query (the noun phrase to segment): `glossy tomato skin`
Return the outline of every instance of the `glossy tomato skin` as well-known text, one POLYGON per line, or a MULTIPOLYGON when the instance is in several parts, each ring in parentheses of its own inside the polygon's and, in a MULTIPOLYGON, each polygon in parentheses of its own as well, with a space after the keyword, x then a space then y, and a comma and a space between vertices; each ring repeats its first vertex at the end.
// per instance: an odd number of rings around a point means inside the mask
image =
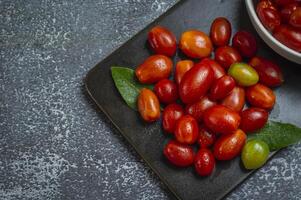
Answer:
POLYGON ((197 64, 187 72, 185 74, 183 77, 179 87, 179 92, 181 100, 185 103, 188 104, 196 102, 199 100, 206 94, 210 87, 213 81, 213 72, 210 66, 204 64, 200 62, 200 63, 197 64))
POLYGON ((164 108, 164 109, 162 117, 162 122, 164 131, 168 132, 166 133, 171 133, 173 134, 174 132, 177 120, 181 118, 184 114, 184 110, 181 105, 177 104, 173 103, 175 104, 170 104, 164 108))
POLYGON ((138 110, 142 118, 147 122, 152 122, 158 120, 160 117, 160 106, 159 101, 157 97, 153 92, 153 91, 149 89, 143 88, 140 92, 137 100, 138 110))
POLYGON ((191 116, 189 115, 184 115, 178 120, 177 121, 175 129, 175 137, 178 142, 185 144, 194 144, 198 138, 199 130, 197 121, 191 116))
POLYGON ((242 58, 238 51, 235 49, 229 46, 223 46, 218 48, 215 53, 215 60, 220 64, 226 69, 228 69, 232 64, 237 62, 241 62, 242 58))
POLYGON ((290 19, 290 17, 294 10, 296 10, 297 6, 298 8, 298 3, 291 3, 293 4, 289 4, 285 6, 280 10, 281 20, 286 23, 288 23, 290 19))
POLYGON ((300 29, 301 29, 301 6, 299 7, 298 7, 294 10, 290 16, 289 20, 289 24, 294 27, 300 29))
POLYGON ((243 108, 245 104, 245 92, 244 88, 238 86, 234 88, 228 96, 221 101, 221 105, 223 105, 237 112, 240 112, 243 108))
POLYGON ((185 109, 185 113, 190 115, 194 117, 198 122, 201 122, 203 119, 203 115, 206 110, 215 105, 216 105, 216 102, 212 101, 206 96, 205 96, 200 100, 194 103, 190 104, 187 105, 185 109))
POLYGON ((215 80, 216 80, 220 78, 226 74, 225 69, 218 63, 214 60, 209 58, 205 58, 201 60, 201 64, 202 63, 206 65, 209 65, 211 68, 213 72, 214 81, 215 80))
POLYGON ((259 108, 249 108, 241 112, 241 120, 240 127, 244 132, 249 133, 256 131, 264 127, 264 126, 267 122, 269 114, 266 110, 259 108))
POLYGON ((202 148, 206 148, 212 146, 216 140, 216 135, 210 131, 206 128, 205 127, 201 127, 199 133, 198 139, 197 141, 200 147, 202 148))
POLYGON ((250 33, 246 31, 238 31, 234 36, 232 40, 232 43, 233 47, 237 49, 243 57, 249 58, 255 56, 255 55, 257 51, 257 43, 255 37, 250 33))
POLYGON ((296 51, 301 52, 301 31, 294 28, 290 26, 285 25, 281 25, 275 29, 273 36, 279 41, 288 47, 296 51))
POLYGON ((272 109, 275 103, 276 99, 276 97, 273 91, 269 88, 264 85, 259 83, 246 89, 246 96, 247 100, 252 106, 261 108, 266 109, 272 109))
POLYGON ((241 118, 238 113, 224 106, 220 105, 215 105, 207 110, 204 114, 204 123, 206 127, 214 133, 227 134, 229 134, 237 130, 239 126, 241 118))
POLYGON ((140 83, 147 84, 152 84, 169 77, 171 73, 173 64, 170 58, 167 57, 163 55, 155 55, 148 57, 143 63, 136 68, 135 73, 140 83))
POLYGON ((279 13, 275 7, 269 3, 268 2, 270 1, 262 1, 257 4, 257 6, 256 11, 259 18, 264 26, 270 31, 272 31, 281 24, 281 18, 279 13))
POLYGON ((152 49, 156 54, 160 54, 165 55, 170 57, 174 55, 176 51, 177 46, 176 42, 176 38, 174 34, 171 31, 164 27, 160 26, 156 26, 152 28, 148 34, 148 41, 152 49))
POLYGON ((196 172, 201 176, 206 176, 210 175, 213 171, 215 167, 215 159, 213 154, 210 150, 205 148, 201 148, 197 153, 195 157, 195 159, 194 163, 196 172))
POLYGON ((221 136, 216 142, 214 146, 214 155, 217 160, 230 160, 234 158, 240 154, 243 147, 246 141, 247 136, 246 135, 242 130, 238 129, 233 133, 226 135, 221 136))
POLYGON ((218 100, 222 99, 229 95, 235 86, 235 81, 231 76, 225 75, 224 76, 215 81, 211 87, 209 96, 211 100, 215 101, 218 100))
POLYGON ((179 47, 183 52, 183 53, 189 57, 194 58, 202 58, 210 56, 211 52, 212 52, 213 48, 210 38, 203 32, 196 30, 191 30, 183 33, 181 37, 179 47))
POLYGON ((191 69, 194 65, 194 62, 190 60, 182 60, 178 62, 177 61, 175 72, 175 80, 178 85, 179 85, 185 73, 191 69))
POLYGON ((164 148, 164 152, 163 152, 166 158, 173 164, 179 167, 186 167, 192 165, 194 161, 195 155, 194 151, 193 151, 192 147, 188 146, 189 145, 182 144, 174 140, 172 140, 168 142, 164 148))
POLYGON ((259 76, 259 81, 265 85, 269 86, 270 87, 275 87, 280 86, 283 82, 284 81, 283 74, 279 66, 273 62, 269 60, 265 59, 261 57, 256 56, 252 58, 249 63, 257 72, 259 76))
POLYGON ((154 90, 154 91, 158 98, 161 103, 169 104, 175 102, 178 98, 178 88, 176 84, 172 81, 168 79, 162 79, 155 85, 154 90))
POLYGON ((215 46, 223 46, 228 45, 231 35, 232 30, 230 22, 225 18, 223 17, 218 17, 212 22, 210 32, 210 36, 211 40, 215 46))

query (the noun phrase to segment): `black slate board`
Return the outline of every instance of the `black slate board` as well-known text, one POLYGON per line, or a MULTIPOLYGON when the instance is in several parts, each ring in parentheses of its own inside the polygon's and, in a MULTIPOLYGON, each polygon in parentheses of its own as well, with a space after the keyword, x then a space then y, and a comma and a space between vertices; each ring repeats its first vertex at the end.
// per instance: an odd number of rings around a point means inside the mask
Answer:
MULTIPOLYGON (((182 32, 188 29, 199 29, 205 32, 209 32, 210 25, 214 18, 221 16, 227 17, 232 23, 232 29, 234 33, 237 30, 244 29, 248 30, 256 34, 248 18, 243 1, 237 0, 228 1, 218 0, 189 0, 180 2, 118 49, 105 59, 96 65, 88 74, 85 81, 87 90, 93 99, 135 149, 168 187, 176 198, 185 200, 204 199, 220 199, 230 192, 233 188, 244 180, 253 171, 247 171, 242 168, 239 158, 228 162, 218 162, 215 172, 209 177, 205 178, 198 177, 194 172, 193 168, 181 169, 173 167, 166 161, 162 155, 162 150, 164 145, 169 139, 162 132, 160 122, 149 124, 145 124, 140 118, 137 112, 130 109, 122 99, 114 85, 113 81, 111 77, 110 66, 115 65, 135 68, 139 64, 150 55, 146 42, 147 33, 150 28, 158 24, 165 26, 174 32, 178 39, 182 32)), ((286 82, 281 88, 276 89, 277 97, 277 103, 271 115, 272 118, 296 124, 301 125, 300 119, 301 107, 297 102, 301 102, 301 84, 299 84, 298 76, 301 77, 301 66, 287 61, 280 57, 265 45, 260 38, 257 38, 259 43, 259 55, 261 55, 274 60, 281 65, 284 71, 286 82)), ((174 59, 175 62, 184 56, 180 53, 174 59)))

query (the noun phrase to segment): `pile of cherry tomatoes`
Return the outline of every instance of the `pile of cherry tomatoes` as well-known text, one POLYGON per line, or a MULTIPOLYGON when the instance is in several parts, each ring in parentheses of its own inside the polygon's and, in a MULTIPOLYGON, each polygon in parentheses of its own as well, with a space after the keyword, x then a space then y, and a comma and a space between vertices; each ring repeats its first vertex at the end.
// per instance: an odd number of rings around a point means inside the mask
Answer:
POLYGON ((301 52, 301 0, 260 0, 257 6, 256 10, 257 14, 265 28, 272 32, 273 36, 282 43, 288 47, 296 51, 301 52))
MULTIPOLYGON (((168 142, 164 148, 164 156, 173 164, 180 167, 186 167, 194 164, 197 173, 202 176, 210 175, 215 167, 215 160, 231 160, 241 153, 247 138, 246 133, 251 133, 262 128, 268 120, 269 112, 274 106, 276 98, 272 88, 281 85, 283 81, 283 76, 279 67, 274 63, 256 55, 257 49, 256 40, 252 34, 246 31, 238 31, 232 39, 232 46, 229 45, 231 37, 231 24, 226 18, 220 17, 214 20, 211 26, 210 35, 198 30, 189 30, 181 34, 178 46, 176 36, 169 30, 161 26, 157 26, 151 29, 148 35, 148 43, 155 54, 149 57, 135 69, 136 76, 140 83, 147 84, 155 84, 153 91, 144 87, 140 92, 137 102, 139 113, 146 122, 152 122, 158 120, 161 115, 160 103, 165 105, 162 116, 162 125, 165 132, 174 135, 174 139, 168 142), (176 53, 177 47, 189 58, 200 60, 195 63, 191 60, 182 60, 176 63, 173 80, 169 79, 173 69, 173 62, 170 58, 176 53), (198 144, 199 150, 195 154, 193 144, 198 144), (247 101, 251 107, 243 110, 247 101), (248 59, 249 63, 243 63, 242 59, 248 59), (214 59, 209 58, 214 50, 214 59)), ((246 162, 253 162, 249 155, 246 151, 246 162)), ((247 166, 255 166, 251 163, 247 166)))

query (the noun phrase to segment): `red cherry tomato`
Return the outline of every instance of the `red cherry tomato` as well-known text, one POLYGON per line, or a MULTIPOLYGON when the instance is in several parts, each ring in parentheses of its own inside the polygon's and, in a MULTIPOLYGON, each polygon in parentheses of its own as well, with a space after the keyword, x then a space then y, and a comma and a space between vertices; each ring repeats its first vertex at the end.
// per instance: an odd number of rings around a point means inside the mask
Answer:
POLYGON ((256 11, 258 15, 258 16, 262 23, 269 31, 273 31, 275 28, 281 24, 281 20, 279 12, 275 8, 273 5, 271 5, 269 1, 262 1, 257 4, 257 6, 256 11))
POLYGON ((213 171, 215 166, 215 160, 214 156, 210 150, 203 148, 199 150, 195 157, 195 169, 197 173, 201 176, 206 176, 210 175, 213 171))
POLYGON ((224 47, 219 47, 215 52, 215 60, 220 64, 226 69, 228 69, 232 63, 241 62, 242 58, 238 51, 235 49, 229 46, 222 46, 224 47))
POLYGON ((219 46, 223 46, 228 45, 231 35, 231 25, 229 21, 226 18, 222 17, 218 17, 212 22, 210 32, 210 37, 214 45, 219 46))
POLYGON ((301 29, 301 7, 297 7, 292 13, 290 16, 289 22, 293 27, 301 29))
POLYGON ((289 4, 285 6, 280 10, 281 20, 286 23, 288 23, 291 15, 296 8, 298 7, 298 3, 292 3, 294 4, 289 4))
POLYGON ((157 97, 153 92, 154 91, 144 88, 140 91, 137 102, 138 108, 138 110, 142 118, 147 122, 152 122, 160 118, 160 106, 159 101, 157 97))
POLYGON ((191 116, 189 115, 184 115, 177 121, 175 129, 175 137, 178 142, 185 144, 194 144, 198 138, 199 130, 197 121, 191 116))
POLYGON ((252 57, 256 54, 257 50, 257 43, 255 37, 250 33, 246 31, 238 31, 234 36, 232 40, 232 43, 233 47, 237 49, 243 57, 247 57, 248 58, 252 57))
POLYGON ((222 100, 221 105, 223 105, 237 112, 241 111, 243 108, 245 104, 245 90, 241 87, 237 87, 239 86, 235 87, 227 97, 222 100))
POLYGON ((199 134, 198 141, 197 141, 200 147, 203 148, 209 147, 213 145, 216 139, 216 135, 207 129, 208 128, 203 127, 201 128, 200 129, 199 134))
POLYGON ((199 122, 201 122, 203 119, 203 115, 206 110, 211 107, 215 105, 216 105, 216 103, 212 101, 206 96, 200 100, 195 103, 189 104, 186 106, 185 110, 186 114, 188 114, 192 116, 199 122))
POLYGON ((275 103, 276 99, 276 97, 273 91, 269 88, 259 83, 255 85, 248 88, 247 87, 246 94, 247 100, 252 106, 261 108, 266 109, 272 109, 275 103))
POLYGON ((160 80, 156 85, 155 84, 154 91, 158 98, 161 103, 163 103, 167 104, 175 102, 178 98, 178 89, 176 84, 172 81, 168 79, 162 79, 164 80, 160 80))
POLYGON ((216 105, 206 110, 204 114, 204 120, 205 126, 215 133, 228 134, 232 133, 233 132, 238 129, 240 122, 241 118, 238 113, 224 106, 220 105, 216 105))
POLYGON ((230 160, 234 158, 239 155, 245 143, 247 137, 245 133, 242 130, 238 129, 233 133, 226 135, 221 136, 216 142, 214 146, 214 155, 217 160, 230 160))
POLYGON ((285 6, 289 4, 296 3, 299 1, 300 2, 299 0, 274 0, 275 3, 279 6, 285 6))
POLYGON ((178 85, 179 85, 185 73, 191 69, 194 65, 193 61, 189 60, 183 60, 178 62, 177 61, 175 72, 175 80, 178 85))
POLYGON ((164 108, 162 119, 163 127, 164 130, 169 133, 174 133, 175 127, 177 120, 181 118, 184 114, 184 109, 178 104, 170 104, 164 108))
POLYGON ((244 132, 248 133, 253 132, 260 129, 264 127, 264 126, 267 122, 269 114, 268 113, 266 110, 259 108, 249 108, 241 112, 241 122, 240 127, 244 132))
POLYGON ((169 77, 172 70, 173 63, 172 63, 171 59, 163 55, 155 55, 148 57, 143 63, 136 68, 135 73, 140 83, 146 84, 150 84, 155 83, 161 80, 169 77))
POLYGON ((286 25, 281 25, 275 29, 273 36, 282 43, 288 47, 295 50, 299 52, 301 52, 301 31, 298 30, 286 25))
POLYGON ((268 60, 261 57, 257 57, 257 56, 251 59, 249 63, 257 72, 259 76, 259 81, 265 85, 272 87, 280 86, 283 82, 284 80, 282 72, 279 66, 273 62, 268 60))
POLYGON ((216 61, 209 58, 205 58, 201 60, 201 63, 207 65, 209 65, 211 68, 213 72, 214 81, 215 80, 216 80, 225 75, 226 73, 223 67, 218 63, 216 61))
POLYGON ((210 66, 206 65, 202 63, 198 63, 192 68, 187 72, 185 74, 183 77, 179 87, 179 92, 181 100, 185 103, 193 103, 198 101, 199 100, 206 94, 210 87, 213 81, 213 72, 210 66))
POLYGON ((164 148, 164 154, 167 159, 173 164, 180 167, 186 167, 193 164, 195 156, 195 154, 192 148, 193 147, 187 146, 189 145, 182 144, 176 141, 172 140, 168 142, 164 148))
POLYGON ((235 86, 235 81, 231 76, 225 75, 214 82, 210 90, 210 94, 209 95, 210 99, 214 101, 225 98, 226 96, 230 94, 232 90, 235 86))
POLYGON ((183 53, 189 57, 194 58, 202 58, 210 56, 211 52, 212 52, 213 48, 210 38, 203 32, 196 30, 191 30, 183 33, 181 37, 179 47, 183 52, 183 53))
POLYGON ((166 28, 161 26, 154 26, 156 27, 152 28, 148 34, 148 41, 151 47, 156 54, 162 54, 170 57, 174 55, 176 51, 177 46, 176 45, 176 38, 174 34, 166 28))

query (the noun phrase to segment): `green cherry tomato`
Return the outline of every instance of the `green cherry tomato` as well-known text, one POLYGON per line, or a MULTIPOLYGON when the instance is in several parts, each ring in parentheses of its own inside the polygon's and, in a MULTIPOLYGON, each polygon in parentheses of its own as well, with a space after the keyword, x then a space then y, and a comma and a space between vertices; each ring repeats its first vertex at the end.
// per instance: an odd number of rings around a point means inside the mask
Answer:
POLYGON ((264 141, 256 139, 255 139, 248 141, 243 148, 241 156, 242 161, 246 169, 255 169, 259 168, 264 165, 268 157, 270 151, 268 146, 264 141))
POLYGON ((250 86, 254 85, 259 81, 259 77, 257 72, 249 65, 245 63, 235 63, 231 65, 228 71, 228 74, 234 78, 237 83, 241 86, 250 86))

